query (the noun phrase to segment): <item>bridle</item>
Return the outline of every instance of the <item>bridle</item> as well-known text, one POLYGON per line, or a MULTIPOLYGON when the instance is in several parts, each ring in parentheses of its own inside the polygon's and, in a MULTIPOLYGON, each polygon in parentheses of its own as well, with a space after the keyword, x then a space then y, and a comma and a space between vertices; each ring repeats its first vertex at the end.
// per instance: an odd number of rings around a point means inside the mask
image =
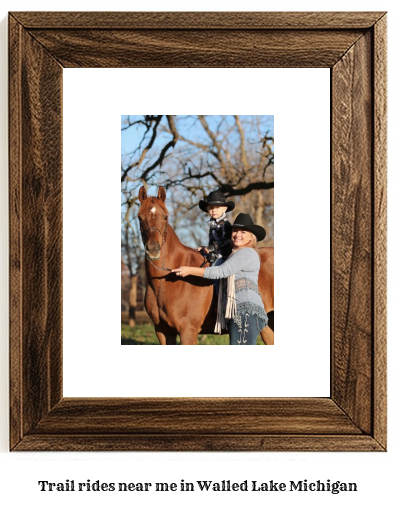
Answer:
MULTIPOLYGON (((164 267, 164 248, 163 248, 166 241, 166 237, 168 225, 168 216, 165 217, 166 222, 166 226, 164 231, 163 233, 156 227, 151 227, 142 232, 143 239, 147 236, 150 231, 154 230, 158 231, 162 239, 162 243, 161 248, 163 256, 162 263, 162 267, 160 268, 155 265, 151 260, 146 257, 150 264, 158 270, 161 270, 170 272, 173 270, 168 268, 164 267)), ((146 248, 146 245, 144 241, 145 246, 146 248)))
MULTIPOLYGON (((158 231, 162 239, 162 243, 161 247, 163 259, 162 260, 162 267, 160 268, 155 265, 151 260, 146 257, 146 258, 150 264, 158 270, 172 272, 172 269, 166 268, 164 265, 164 248, 163 248, 166 241, 166 238, 168 226, 168 216, 165 217, 166 223, 166 225, 165 229, 163 233, 156 227, 151 227, 142 232, 142 237, 145 238, 150 231, 154 230, 158 231)), ((204 262, 202 263, 200 267, 202 267, 208 262, 206 258, 204 258, 204 262)))

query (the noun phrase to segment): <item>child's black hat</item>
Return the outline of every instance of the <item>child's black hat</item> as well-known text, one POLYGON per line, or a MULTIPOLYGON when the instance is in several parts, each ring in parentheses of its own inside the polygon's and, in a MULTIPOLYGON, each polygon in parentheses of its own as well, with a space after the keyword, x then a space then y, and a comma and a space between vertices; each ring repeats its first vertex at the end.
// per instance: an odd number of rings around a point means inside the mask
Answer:
POLYGON ((207 205, 220 206, 224 206, 228 208, 226 212, 232 211, 235 207, 235 203, 231 201, 226 201, 223 192, 219 191, 213 191, 208 195, 207 200, 199 200, 199 206, 202 211, 207 212, 207 205))

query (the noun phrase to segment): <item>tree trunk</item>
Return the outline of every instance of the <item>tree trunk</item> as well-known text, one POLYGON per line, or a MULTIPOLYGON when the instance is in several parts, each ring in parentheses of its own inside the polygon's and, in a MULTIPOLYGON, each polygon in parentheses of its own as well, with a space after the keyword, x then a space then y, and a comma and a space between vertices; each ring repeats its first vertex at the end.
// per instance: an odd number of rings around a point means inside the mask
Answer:
POLYGON ((136 276, 132 276, 131 279, 131 286, 129 296, 129 326, 131 327, 135 327, 136 325, 136 317, 137 295, 137 287, 138 277, 136 276))
POLYGON ((255 215, 254 220, 256 224, 265 227, 264 218, 263 220, 264 215, 265 201, 264 197, 264 193, 265 192, 261 191, 256 193, 256 198, 255 215))

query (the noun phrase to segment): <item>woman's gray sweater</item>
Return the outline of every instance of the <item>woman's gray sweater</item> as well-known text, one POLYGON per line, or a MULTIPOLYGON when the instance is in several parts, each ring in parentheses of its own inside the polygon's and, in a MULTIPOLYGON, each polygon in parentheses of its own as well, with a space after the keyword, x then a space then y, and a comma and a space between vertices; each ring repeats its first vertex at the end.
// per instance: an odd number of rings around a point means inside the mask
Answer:
POLYGON ((215 279, 227 278, 231 275, 235 274, 235 287, 236 309, 239 314, 247 312, 251 314, 256 315, 267 322, 267 317, 262 300, 258 292, 258 278, 260 266, 260 261, 258 253, 253 248, 241 248, 233 253, 222 265, 206 268, 204 272, 204 278, 215 279))

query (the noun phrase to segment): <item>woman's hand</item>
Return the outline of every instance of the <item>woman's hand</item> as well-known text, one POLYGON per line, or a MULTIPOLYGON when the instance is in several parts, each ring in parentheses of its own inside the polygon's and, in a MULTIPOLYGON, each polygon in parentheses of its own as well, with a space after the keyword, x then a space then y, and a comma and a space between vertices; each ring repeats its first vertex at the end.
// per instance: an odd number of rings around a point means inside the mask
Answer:
POLYGON ((190 273, 191 275, 190 268, 187 266, 180 266, 182 267, 172 270, 172 272, 176 273, 177 277, 178 276, 184 277, 189 275, 190 273))
POLYGON ((209 254, 210 253, 207 247, 206 246, 202 246, 198 248, 197 247, 197 251, 203 252, 207 254, 209 254))

